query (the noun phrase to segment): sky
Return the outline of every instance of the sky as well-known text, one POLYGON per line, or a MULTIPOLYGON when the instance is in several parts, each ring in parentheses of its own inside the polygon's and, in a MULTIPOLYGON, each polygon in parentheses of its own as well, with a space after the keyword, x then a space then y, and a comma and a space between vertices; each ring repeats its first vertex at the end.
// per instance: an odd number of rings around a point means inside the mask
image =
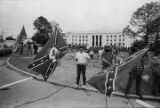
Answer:
POLYGON ((43 16, 44 17, 50 21, 55 21, 59 23, 61 28, 62 28, 63 32, 102 32, 111 33, 122 32, 123 28, 128 25, 130 20, 133 13, 134 12, 144 4, 153 1, 159 1, 157 0, 0 0, 0 34, 4 33, 4 36, 13 35, 13 37, 16 37, 20 32, 23 25, 24 25, 28 36, 31 37, 36 32, 33 28, 33 23, 39 16, 43 16))

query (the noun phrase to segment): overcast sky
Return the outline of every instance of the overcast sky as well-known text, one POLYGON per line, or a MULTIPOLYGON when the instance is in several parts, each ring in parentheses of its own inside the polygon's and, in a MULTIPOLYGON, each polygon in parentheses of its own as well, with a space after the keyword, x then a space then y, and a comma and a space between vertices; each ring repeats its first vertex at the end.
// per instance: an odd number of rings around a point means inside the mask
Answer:
POLYGON ((107 32, 111 33, 117 32, 121 32, 124 27, 129 24, 129 21, 134 11, 138 8, 142 6, 143 4, 148 3, 152 1, 158 1, 156 0, 0 0, 0 31, 5 31, 5 35, 9 35, 13 34, 15 38, 16 34, 19 34, 22 27, 24 24, 28 36, 32 36, 35 31, 34 29, 33 31, 33 22, 36 18, 40 16, 44 16, 46 18, 50 21, 56 20, 60 25, 64 32, 107 32))

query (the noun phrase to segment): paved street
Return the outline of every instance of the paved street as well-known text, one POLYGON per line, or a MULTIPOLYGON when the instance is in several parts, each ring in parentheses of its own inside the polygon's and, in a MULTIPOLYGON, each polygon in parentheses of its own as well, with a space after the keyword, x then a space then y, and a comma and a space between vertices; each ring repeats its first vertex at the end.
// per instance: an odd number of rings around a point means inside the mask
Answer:
MULTIPOLYGON (((0 90, 0 107, 5 108, 45 108, 61 108, 68 107, 66 108, 84 107, 88 108, 89 107, 107 107, 105 106, 112 107, 142 107, 141 105, 135 102, 135 99, 130 99, 130 101, 124 98, 115 96, 112 96, 106 100, 106 96, 103 94, 91 91, 77 90, 69 86, 74 84, 75 83, 76 73, 76 68, 75 61, 71 60, 70 57, 65 57, 62 61, 61 66, 58 67, 55 72, 53 76, 48 79, 48 82, 43 82, 42 80, 32 79, 32 77, 28 76, 10 68, 8 66, 4 65, 0 67, 0 78, 1 86, 5 84, 7 84, 11 82, 20 81, 27 78, 31 78, 30 79, 19 83, 0 90)), ((100 72, 100 66, 98 61, 93 62, 95 63, 92 62, 88 65, 87 70, 87 79, 88 79, 98 72, 100 72)), ((160 104, 153 102, 146 101, 149 103, 153 105, 157 106, 160 104)), ((1 60, 1 64, 5 64, 5 59, 1 60)), ((86 86, 90 87, 89 85, 86 86)))

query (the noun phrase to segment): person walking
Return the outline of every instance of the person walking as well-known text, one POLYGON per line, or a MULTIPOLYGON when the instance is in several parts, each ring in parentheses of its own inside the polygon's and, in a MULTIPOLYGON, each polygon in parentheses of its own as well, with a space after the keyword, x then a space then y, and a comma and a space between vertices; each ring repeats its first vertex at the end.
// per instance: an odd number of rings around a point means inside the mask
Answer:
POLYGON ((77 61, 77 75, 76 82, 77 86, 75 87, 80 88, 79 81, 80 83, 80 77, 82 73, 83 76, 83 88, 85 88, 86 84, 86 66, 88 63, 88 59, 89 61, 90 57, 86 52, 85 54, 84 49, 81 45, 79 48, 79 52, 77 52, 74 59, 77 61))

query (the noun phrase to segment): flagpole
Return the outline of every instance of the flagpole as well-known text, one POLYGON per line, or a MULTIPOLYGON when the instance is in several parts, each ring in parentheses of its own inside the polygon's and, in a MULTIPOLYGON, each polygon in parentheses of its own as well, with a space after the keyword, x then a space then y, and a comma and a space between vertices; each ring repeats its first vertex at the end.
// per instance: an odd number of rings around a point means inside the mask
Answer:
POLYGON ((57 42, 56 39, 57 41, 57 36, 58 30, 55 26, 55 46, 57 42))

